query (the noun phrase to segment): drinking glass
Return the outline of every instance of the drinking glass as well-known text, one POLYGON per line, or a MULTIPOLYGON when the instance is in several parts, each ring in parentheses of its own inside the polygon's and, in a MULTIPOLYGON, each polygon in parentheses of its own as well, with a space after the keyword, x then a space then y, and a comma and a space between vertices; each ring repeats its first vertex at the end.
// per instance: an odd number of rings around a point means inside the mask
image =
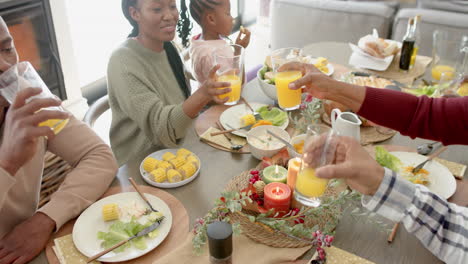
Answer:
POLYGON ((218 96, 221 100, 229 96, 229 100, 224 105, 235 105, 240 99, 243 81, 244 63, 244 49, 242 46, 234 44, 226 44, 226 46, 219 48, 214 51, 215 64, 219 64, 221 66, 217 73, 217 82, 228 82, 231 84, 230 87, 224 87, 219 89, 231 88, 231 92, 218 96))
POLYGON ((449 32, 436 30, 433 34, 433 58, 431 74, 433 79, 436 81, 446 82, 455 79, 463 69, 462 69, 467 62, 465 62, 466 58, 464 48, 468 46, 468 36, 458 37, 449 32))
MULTIPOLYGON (((27 103, 34 99, 41 98, 39 99, 48 98, 55 98, 39 75, 30 63, 31 62, 21 62, 15 65, 14 65, 0 75, 0 95, 4 97, 12 105, 18 92, 27 88, 41 88, 42 92, 35 96, 29 98, 26 102, 27 103)), ((50 119, 39 124, 38 126, 48 126, 57 134, 65 127, 69 120, 69 119, 62 120, 60 119, 50 119)), ((42 109, 65 111, 62 107, 58 106, 56 107, 47 107, 42 109)))
POLYGON ((318 207, 321 203, 321 199, 327 188, 329 180, 318 178, 315 174, 316 169, 331 164, 334 160, 337 141, 337 133, 329 127, 321 124, 317 124, 308 126, 307 135, 305 142, 304 153, 302 159, 303 160, 300 171, 297 177, 294 195, 296 200, 304 205, 312 207, 318 207))
POLYGON ((280 107, 284 110, 288 111, 295 110, 299 108, 301 103, 301 89, 293 90, 289 89, 289 84, 293 82, 302 77, 302 71, 289 71, 279 72, 278 70, 283 64, 291 62, 300 62, 302 54, 302 50, 298 48, 284 48, 273 51, 271 55, 271 60, 274 74, 277 93, 278 103, 280 107))

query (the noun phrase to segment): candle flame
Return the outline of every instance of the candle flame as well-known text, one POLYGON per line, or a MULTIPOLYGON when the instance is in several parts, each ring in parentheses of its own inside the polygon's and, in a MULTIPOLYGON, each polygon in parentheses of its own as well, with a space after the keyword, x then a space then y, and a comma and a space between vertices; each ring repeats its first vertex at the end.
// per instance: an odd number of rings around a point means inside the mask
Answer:
POLYGON ((275 173, 278 173, 279 172, 279 168, 277 164, 275 168, 275 173))
POLYGON ((278 194, 280 192, 280 188, 278 187, 276 187, 276 192, 274 192, 278 194))

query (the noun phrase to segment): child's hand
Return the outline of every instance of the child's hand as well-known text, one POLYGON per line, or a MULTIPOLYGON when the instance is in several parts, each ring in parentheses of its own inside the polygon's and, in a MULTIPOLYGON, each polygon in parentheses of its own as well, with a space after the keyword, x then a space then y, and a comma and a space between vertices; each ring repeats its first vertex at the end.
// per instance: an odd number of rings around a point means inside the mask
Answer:
POLYGON ((238 37, 237 36, 236 42, 235 44, 239 45, 245 48, 249 45, 250 41, 251 32, 248 29, 241 26, 238 37))

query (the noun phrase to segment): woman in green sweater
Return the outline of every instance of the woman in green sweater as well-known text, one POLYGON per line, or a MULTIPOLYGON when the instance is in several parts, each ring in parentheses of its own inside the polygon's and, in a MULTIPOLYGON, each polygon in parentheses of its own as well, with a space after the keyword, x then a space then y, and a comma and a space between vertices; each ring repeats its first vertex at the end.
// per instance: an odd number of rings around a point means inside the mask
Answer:
POLYGON ((177 50, 171 42, 175 36, 176 26, 185 27, 189 26, 187 10, 183 10, 184 19, 179 22, 179 14, 175 0, 122 0, 123 13, 134 29, 129 37, 118 49, 113 52, 108 65, 108 77, 109 100, 112 111, 112 121, 110 133, 111 146, 118 161, 119 165, 123 165, 132 157, 138 157, 142 154, 161 148, 175 147, 180 139, 184 138, 186 131, 191 125, 192 121, 209 102, 223 103, 228 99, 220 100, 217 96, 229 92, 230 88, 218 89, 224 87, 229 87, 230 83, 221 83, 215 81, 217 65, 210 72, 210 79, 204 83, 191 95, 190 88, 185 76, 182 62, 177 50))

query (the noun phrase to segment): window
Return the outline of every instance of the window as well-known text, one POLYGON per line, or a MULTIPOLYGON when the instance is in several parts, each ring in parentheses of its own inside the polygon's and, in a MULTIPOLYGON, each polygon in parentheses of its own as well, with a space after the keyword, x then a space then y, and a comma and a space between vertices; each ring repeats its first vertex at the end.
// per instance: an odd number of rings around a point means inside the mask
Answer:
POLYGON ((105 76, 106 74, 108 60, 113 50, 120 45, 131 31, 131 27, 123 15, 121 9, 121 1, 113 0, 67 0, 68 2, 70 27, 80 81, 80 88, 105 76))

